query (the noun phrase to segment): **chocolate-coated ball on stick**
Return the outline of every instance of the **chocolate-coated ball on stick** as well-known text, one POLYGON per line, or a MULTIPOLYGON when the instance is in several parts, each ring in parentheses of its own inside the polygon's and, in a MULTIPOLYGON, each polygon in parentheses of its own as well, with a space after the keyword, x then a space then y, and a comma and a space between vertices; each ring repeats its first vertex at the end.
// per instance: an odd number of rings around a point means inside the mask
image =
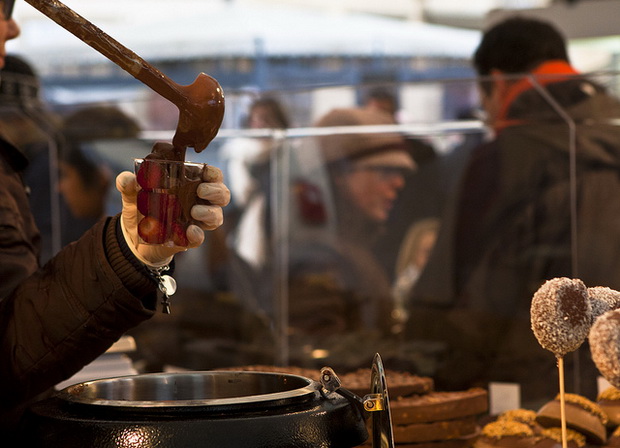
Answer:
POLYGON ((620 307, 620 292, 607 287, 596 286, 598 287, 588 287, 588 296, 591 302, 592 314, 592 319, 593 321, 608 311, 614 310, 620 307))
POLYGON ((566 354, 575 350, 583 343, 588 336, 592 320, 591 307, 587 288, 581 280, 562 277, 546 281, 533 296, 530 312, 532 329, 536 338, 543 348, 552 352, 558 357, 562 357, 566 354))
POLYGON ((597 318, 591 329, 589 337, 589 341, 592 358, 601 375, 611 384, 617 388, 620 388, 620 310, 613 310, 605 313, 597 318))

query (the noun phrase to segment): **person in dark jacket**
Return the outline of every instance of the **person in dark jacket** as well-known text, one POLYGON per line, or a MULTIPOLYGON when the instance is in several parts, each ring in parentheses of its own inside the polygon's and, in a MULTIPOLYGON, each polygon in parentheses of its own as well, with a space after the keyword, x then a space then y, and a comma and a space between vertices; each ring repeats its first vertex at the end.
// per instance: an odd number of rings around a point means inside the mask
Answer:
MULTIPOLYGON (((21 177, 28 161, 20 150, 0 137, 0 439, 5 443, 11 438, 17 426, 21 410, 60 381, 68 378, 103 353, 129 329, 153 316, 157 303, 158 280, 163 272, 170 267, 175 252, 181 249, 134 244, 137 206, 136 179, 134 173, 122 172, 115 181, 123 199, 123 209, 119 215, 102 219, 78 240, 63 249, 43 266, 39 266, 40 235, 29 206, 27 188, 21 177)), ((188 227, 187 236, 191 247, 198 247, 204 240, 204 230, 213 230, 222 224, 222 207, 229 202, 229 190, 223 183, 221 170, 210 166, 205 181, 199 185, 197 195, 211 202, 210 206, 194 205, 192 215, 201 225, 188 227)), ((19 35, 19 27, 11 17, 12 1, 0 2, 0 67, 4 64, 5 42, 19 35)))
POLYGON ((19 148, 27 156, 29 164, 24 173, 24 180, 30 187, 33 193, 29 195, 29 200, 36 224, 42 236, 41 245, 41 261, 45 262, 61 248, 60 234, 53 229, 53 223, 60 219, 61 207, 56 189, 56 179, 50 167, 54 166, 56 159, 55 155, 60 147, 60 136, 59 132, 60 118, 43 102, 39 76, 30 62, 25 58, 12 54, 6 54, 0 85, 0 124, 4 138, 19 148))
MULTIPOLYGON (((620 129, 611 122, 620 116, 620 103, 600 84, 580 74, 570 65, 564 37, 548 22, 516 16, 497 24, 486 32, 474 56, 474 64, 479 75, 482 102, 495 138, 473 150, 464 172, 455 204, 444 217, 436 248, 448 248, 447 252, 434 251, 414 290, 410 336, 417 338, 434 336, 448 347, 441 371, 437 375, 439 387, 457 388, 496 381, 521 383, 523 403, 535 406, 554 397, 558 392, 558 374, 555 357, 540 347, 530 330, 529 310, 533 293, 548 279, 562 276, 582 279, 589 286, 620 287, 620 129)), ((567 390, 596 398, 596 375, 585 344, 581 351, 566 357, 567 390)))

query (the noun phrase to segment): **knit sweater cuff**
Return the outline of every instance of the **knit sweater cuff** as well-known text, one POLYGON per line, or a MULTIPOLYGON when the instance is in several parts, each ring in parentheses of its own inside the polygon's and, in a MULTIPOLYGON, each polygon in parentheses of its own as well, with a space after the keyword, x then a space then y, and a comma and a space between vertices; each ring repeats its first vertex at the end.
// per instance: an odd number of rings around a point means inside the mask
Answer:
POLYGON ((158 288, 157 283, 144 264, 139 261, 132 253, 123 236, 120 224, 120 215, 116 215, 108 220, 107 227, 104 234, 105 238, 104 245, 107 258, 112 268, 128 291, 143 302, 144 306, 149 309, 155 309, 156 299, 156 293, 158 288))

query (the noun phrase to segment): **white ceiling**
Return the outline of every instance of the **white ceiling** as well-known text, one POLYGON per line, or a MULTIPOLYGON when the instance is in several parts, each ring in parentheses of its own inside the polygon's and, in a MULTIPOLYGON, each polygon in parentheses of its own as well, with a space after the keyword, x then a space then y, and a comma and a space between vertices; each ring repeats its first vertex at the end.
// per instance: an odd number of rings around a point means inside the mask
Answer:
MULTIPOLYGON (((574 2, 542 0, 391 0, 380 2, 373 0, 65 0, 66 4, 129 48, 148 60, 173 57, 254 54, 260 42, 263 51, 272 54, 352 54, 380 52, 387 54, 434 54, 467 58, 479 42, 479 31, 426 23, 422 20, 482 27, 506 14, 514 14, 517 7, 521 13, 538 15, 553 21, 571 38, 616 33, 620 7, 620 0, 583 0, 574 2), (350 14, 352 10, 376 14, 350 14)), ((64 62, 105 60, 102 56, 25 2, 16 2, 15 16, 23 28, 22 36, 8 45, 9 50, 22 54, 39 64, 56 64, 61 54, 64 62)), ((605 66, 611 55, 620 53, 618 41, 602 46, 583 42, 575 48, 577 65, 586 70, 605 66)))
MULTIPOLYGON (((123 1, 111 0, 91 3, 85 8, 85 0, 72 0, 73 8, 112 37, 144 58, 159 59, 202 56, 255 55, 258 45, 266 54, 277 55, 347 54, 428 55, 468 58, 479 41, 480 33, 476 31, 365 14, 346 14, 320 10, 271 4, 186 0, 164 1, 150 0, 146 9, 143 0, 123 1)), ((30 6, 22 3, 15 15, 22 26, 22 35, 10 44, 9 48, 41 63, 52 63, 62 53, 64 61, 77 60, 93 61, 100 57, 95 51, 30 6)))

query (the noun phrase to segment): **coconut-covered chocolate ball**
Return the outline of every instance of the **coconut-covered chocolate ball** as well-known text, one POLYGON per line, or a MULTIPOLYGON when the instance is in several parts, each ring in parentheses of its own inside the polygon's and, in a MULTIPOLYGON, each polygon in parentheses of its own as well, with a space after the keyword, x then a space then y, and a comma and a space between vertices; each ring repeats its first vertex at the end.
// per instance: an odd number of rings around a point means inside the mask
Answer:
POLYGON ((592 311, 592 317, 593 321, 606 312, 616 309, 620 307, 620 292, 607 287, 597 286, 597 287, 588 287, 588 295, 590 299, 592 311))
POLYGON ((620 310, 612 310, 598 317, 592 326, 589 337, 589 341, 592 358, 601 375, 615 387, 620 388, 620 310))
POLYGON ((561 357, 568 353, 577 349, 585 340, 588 336, 592 321, 591 306, 586 286, 581 280, 562 277, 546 281, 536 292, 533 297, 530 310, 531 326, 535 336, 542 347, 554 353, 557 357, 561 357))

